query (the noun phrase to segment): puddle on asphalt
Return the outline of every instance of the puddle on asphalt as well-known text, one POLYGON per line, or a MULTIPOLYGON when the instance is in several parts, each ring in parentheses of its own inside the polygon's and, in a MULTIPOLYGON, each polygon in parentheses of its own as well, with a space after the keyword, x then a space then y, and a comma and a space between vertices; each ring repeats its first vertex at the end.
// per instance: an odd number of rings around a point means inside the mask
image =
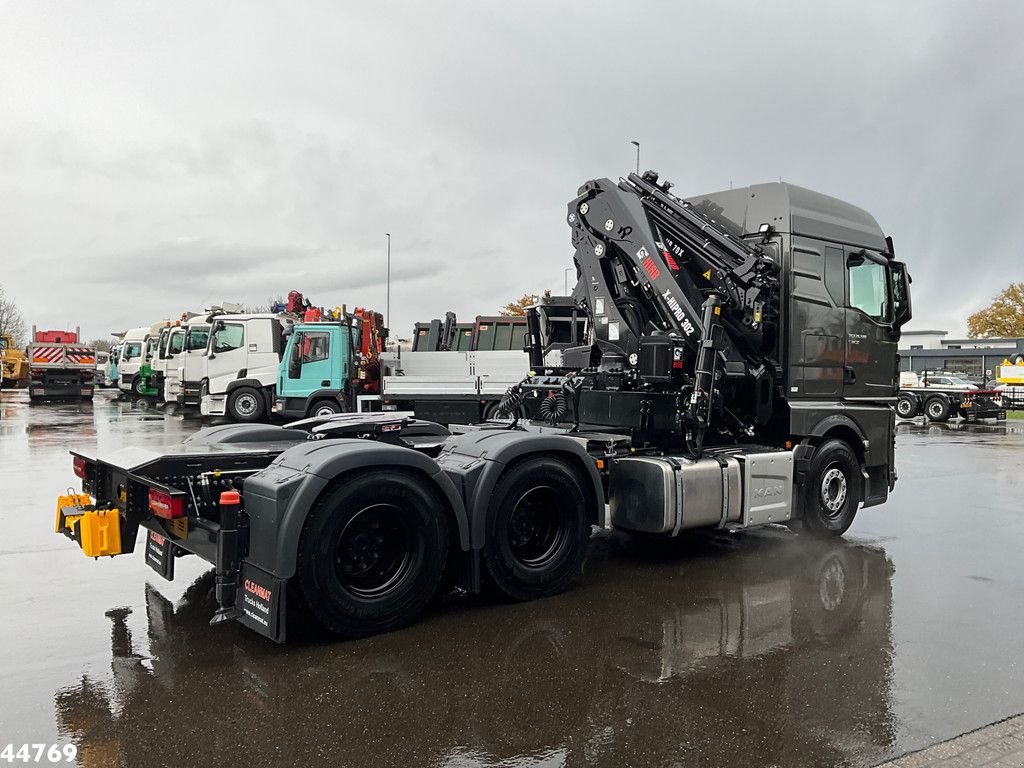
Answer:
POLYGON ((0 718, 6 741, 76 743, 86 764, 147 766, 167 763, 158 744, 172 745, 175 764, 498 765, 662 765, 696 763, 719 766, 872 764, 1024 710, 1024 672, 1018 664, 1024 582, 1018 543, 1024 535, 1018 509, 1024 478, 1004 467, 1020 465, 1024 428, 1004 425, 939 429, 900 425, 896 446, 900 480, 886 506, 863 510, 845 541, 810 542, 778 528, 740 536, 696 535, 675 548, 641 549, 618 534, 598 535, 580 585, 558 597, 523 605, 452 595, 412 628, 361 642, 334 642, 298 628, 287 646, 276 646, 236 625, 209 627, 214 605, 210 573, 194 557, 181 560, 176 582, 164 582, 134 556, 92 562, 52 532, 53 497, 75 482, 67 449, 174 445, 202 424, 101 394, 91 408, 30 407, 17 392, 0 394, 0 452, 5 478, 0 576, 5 592, 4 680, 8 702, 0 718))

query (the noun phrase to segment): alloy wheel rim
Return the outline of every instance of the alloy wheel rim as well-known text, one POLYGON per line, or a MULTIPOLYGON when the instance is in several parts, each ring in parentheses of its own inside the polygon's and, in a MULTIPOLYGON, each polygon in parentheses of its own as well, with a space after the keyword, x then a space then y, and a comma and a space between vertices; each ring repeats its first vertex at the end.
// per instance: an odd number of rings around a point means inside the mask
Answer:
POLYGON ((828 510, 830 517, 834 517, 840 512, 844 505, 848 494, 848 487, 845 474, 838 467, 832 466, 823 474, 820 490, 822 504, 828 510))
POLYGON ((236 408, 241 415, 246 416, 250 416, 256 412, 258 406, 255 396, 248 394, 243 394, 236 400, 236 408))

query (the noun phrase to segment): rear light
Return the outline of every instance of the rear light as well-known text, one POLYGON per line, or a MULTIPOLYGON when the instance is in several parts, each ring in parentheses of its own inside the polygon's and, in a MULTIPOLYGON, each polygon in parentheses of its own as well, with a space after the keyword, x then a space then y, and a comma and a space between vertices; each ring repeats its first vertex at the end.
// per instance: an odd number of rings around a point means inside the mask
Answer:
POLYGON ((31 377, 34 378, 39 379, 43 378, 44 374, 44 369, 32 368, 31 371, 31 377))
POLYGON ((75 475, 79 478, 84 480, 87 479, 87 474, 89 463, 85 458, 75 456, 77 457, 73 457, 73 470, 75 475))
POLYGON ((86 380, 90 380, 92 379, 94 375, 94 371, 90 370, 84 370, 83 373, 83 379, 86 380))
POLYGON ((173 496, 165 492, 155 489, 150 489, 148 493, 148 505, 153 514, 159 517, 167 519, 172 519, 182 517, 185 515, 183 496, 173 496))

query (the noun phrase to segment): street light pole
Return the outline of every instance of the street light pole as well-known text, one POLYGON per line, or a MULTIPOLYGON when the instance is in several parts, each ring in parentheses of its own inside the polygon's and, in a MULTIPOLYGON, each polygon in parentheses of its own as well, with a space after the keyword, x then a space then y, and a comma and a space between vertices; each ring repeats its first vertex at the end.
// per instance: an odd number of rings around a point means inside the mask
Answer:
POLYGON ((634 140, 630 142, 636 147, 636 172, 639 176, 640 172, 640 143, 634 140))
POLYGON ((387 243, 386 278, 386 315, 385 326, 390 327, 391 318, 390 315, 390 272, 391 250, 391 237, 390 233, 386 233, 387 243))

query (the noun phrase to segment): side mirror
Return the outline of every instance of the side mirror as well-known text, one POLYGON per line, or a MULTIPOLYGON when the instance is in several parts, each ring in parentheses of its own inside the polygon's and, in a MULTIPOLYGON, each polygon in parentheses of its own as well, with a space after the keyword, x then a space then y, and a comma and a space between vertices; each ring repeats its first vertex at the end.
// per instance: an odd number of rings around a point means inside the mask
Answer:
POLYGON ((288 368, 288 378, 297 379, 301 377, 302 361, 302 350, 303 334, 300 332, 296 332, 291 340, 292 344, 289 357, 288 368))
POLYGON ((912 279, 904 263, 895 261, 891 263, 894 318, 894 326, 898 328, 906 324, 912 317, 912 305, 910 289, 912 279))

